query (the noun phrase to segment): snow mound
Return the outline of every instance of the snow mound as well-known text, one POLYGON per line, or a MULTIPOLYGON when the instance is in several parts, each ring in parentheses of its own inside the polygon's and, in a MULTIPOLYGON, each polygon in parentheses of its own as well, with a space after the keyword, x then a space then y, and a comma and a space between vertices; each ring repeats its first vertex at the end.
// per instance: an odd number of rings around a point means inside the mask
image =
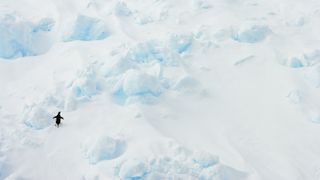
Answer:
POLYGON ((108 37, 110 34, 106 25, 102 20, 94 17, 90 17, 85 15, 79 15, 72 26, 71 30, 63 37, 64 41, 73 41, 78 40, 85 41, 98 40, 102 40, 108 37))
POLYGON ((52 114, 45 108, 47 107, 43 107, 40 105, 33 105, 35 106, 30 106, 26 108, 23 116, 23 120, 25 124, 29 127, 33 129, 42 129, 47 127, 53 124, 52 114))
POLYGON ((266 37, 272 33, 271 29, 268 26, 264 25, 252 25, 254 26, 246 27, 241 29, 237 32, 233 34, 232 38, 236 41, 243 43, 257 43, 263 41, 266 37))
POLYGON ((85 152, 86 156, 91 164, 95 164, 101 161, 106 160, 111 160, 116 158, 122 155, 126 150, 127 143, 126 142, 123 138, 117 137, 104 136, 97 138, 94 140, 88 141, 91 143, 87 143, 85 148, 85 152))
POLYGON ((8 59, 12 59, 20 57, 29 56, 33 56, 42 54, 48 51, 51 47, 53 43, 53 35, 54 34, 50 33, 53 29, 55 22, 52 18, 44 18, 39 21, 35 23, 24 19, 14 14, 8 14, 0 15, 0 58, 8 59))

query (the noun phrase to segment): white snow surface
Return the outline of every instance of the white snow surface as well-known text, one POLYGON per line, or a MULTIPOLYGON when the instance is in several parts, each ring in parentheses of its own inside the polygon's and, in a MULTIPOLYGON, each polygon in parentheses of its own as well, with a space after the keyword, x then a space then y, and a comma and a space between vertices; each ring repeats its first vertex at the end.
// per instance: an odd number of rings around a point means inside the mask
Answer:
POLYGON ((0 180, 107 180, 111 179, 134 180, 292 180, 320 180, 320 174, 320 26, 320 1, 314 0, 108 0, 0 0, 0 180), (60 127, 55 127, 53 118, 59 110, 64 118, 60 127))

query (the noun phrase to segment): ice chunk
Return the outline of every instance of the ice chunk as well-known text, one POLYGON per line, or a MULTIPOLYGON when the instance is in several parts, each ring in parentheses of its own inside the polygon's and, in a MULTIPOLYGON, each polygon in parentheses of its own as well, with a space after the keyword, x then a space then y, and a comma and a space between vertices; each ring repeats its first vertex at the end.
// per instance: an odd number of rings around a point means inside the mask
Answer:
POLYGON ((101 40, 107 38, 110 34, 105 23, 100 19, 83 15, 79 15, 76 20, 73 26, 72 27, 71 32, 67 34, 64 38, 64 41, 70 41, 79 40, 86 41, 97 40, 101 40))
POLYGON ((98 93, 102 90, 102 84, 103 80, 101 79, 97 73, 97 69, 95 66, 95 64, 90 64, 90 65, 80 72, 76 80, 72 83, 72 87, 71 87, 73 94, 77 97, 90 97, 97 94, 98 93))
POLYGON ((132 14, 131 10, 128 8, 126 3, 122 1, 118 1, 116 5, 115 6, 115 14, 118 16, 128 16, 132 14))
POLYGON ((102 136, 93 141, 93 144, 91 140, 90 142, 92 143, 87 144, 86 151, 86 155, 89 160, 90 163, 95 164, 99 162, 99 161, 108 160, 114 159, 120 156, 125 152, 126 148, 126 141, 123 139, 119 137, 113 138, 115 137, 106 136, 102 136))
POLYGON ((202 152, 196 152, 193 157, 193 162, 199 165, 203 168, 206 168, 214 165, 219 163, 219 158, 216 156, 214 156, 211 154, 210 153, 201 151, 202 152))
POLYGON ((191 34, 178 34, 180 35, 175 34, 177 35, 172 35, 170 39, 170 45, 174 50, 180 54, 189 50, 192 44, 193 39, 193 35, 191 34))
POLYGON ((219 180, 220 178, 220 166, 213 166, 209 167, 205 169, 204 169, 201 171, 199 179, 202 180, 210 180, 215 179, 219 180))
POLYGON ((135 65, 130 61, 126 58, 121 57, 123 58, 112 59, 112 61, 108 64, 104 64, 102 68, 103 73, 105 77, 112 77, 120 75, 124 73, 129 69, 133 68, 135 65))
POLYGON ((196 8, 203 9, 208 9, 212 7, 209 3, 208 0, 193 0, 193 3, 196 8))
POLYGON ((286 61, 287 66, 294 68, 298 68, 312 66, 316 64, 320 61, 320 50, 316 49, 311 51, 305 52, 303 54, 297 55, 287 59, 287 63, 286 61))
POLYGON ((133 47, 129 49, 128 54, 127 52, 126 58, 131 60, 135 62, 144 63, 148 62, 155 59, 154 56, 155 54, 159 54, 160 52, 159 47, 161 46, 155 41, 147 41, 149 42, 141 43, 140 43, 133 47))
POLYGON ((292 58, 290 60, 290 65, 289 66, 293 68, 297 68, 304 67, 304 66, 301 59, 300 59, 296 57, 292 58))
POLYGON ((248 28, 245 28, 234 34, 232 37, 234 40, 243 43, 257 43, 263 41, 266 37, 272 33, 271 29, 268 26, 264 25, 254 25, 248 28))
POLYGON ((179 79, 178 80, 174 86, 174 89, 178 91, 189 92, 193 91, 199 84, 199 82, 193 78, 189 76, 184 76, 179 79))
POLYGON ((36 25, 32 22, 23 19, 13 14, 6 14, 4 17, 0 18, 0 58, 10 59, 27 56, 32 56, 42 54, 48 51, 51 47, 53 43, 52 36, 49 32, 51 31, 54 25, 54 20, 49 18, 41 19, 36 25))
POLYGON ((148 16, 149 15, 137 14, 139 15, 135 15, 135 22, 138 24, 143 25, 151 23, 154 21, 152 17, 148 16))
POLYGON ((119 173, 120 178, 126 180, 134 180, 143 179, 148 173, 149 172, 147 164, 142 160, 135 159, 131 159, 129 160, 124 162, 124 163, 121 167, 119 173))
POLYGON ((55 21, 53 19, 49 18, 43 18, 45 19, 41 19, 33 28, 33 32, 46 31, 51 31, 53 28, 55 24, 55 21))
POLYGON ((130 70, 125 74, 125 79, 123 83, 123 91, 127 96, 131 96, 140 95, 150 94, 154 96, 158 96, 161 94, 162 90, 161 86, 157 77, 135 70, 130 70))

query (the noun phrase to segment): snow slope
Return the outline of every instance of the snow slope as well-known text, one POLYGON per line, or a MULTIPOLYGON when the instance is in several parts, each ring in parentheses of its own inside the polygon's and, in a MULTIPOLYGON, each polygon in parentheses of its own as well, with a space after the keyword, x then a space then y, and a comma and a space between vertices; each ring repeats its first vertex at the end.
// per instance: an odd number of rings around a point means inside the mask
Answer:
POLYGON ((94 180, 103 179, 121 179, 126 180, 143 179, 152 180, 175 179, 228 180, 320 180, 320 126, 320 93, 320 40, 317 35, 320 30, 320 2, 313 0, 306 1, 294 0, 271 0, 267 1, 249 0, 151 0, 147 1, 139 0, 124 1, 114 0, 0 0, 0 11, 0 178, 9 180, 74 179, 94 180), (55 127, 53 117, 60 110, 64 119, 60 128, 55 127))

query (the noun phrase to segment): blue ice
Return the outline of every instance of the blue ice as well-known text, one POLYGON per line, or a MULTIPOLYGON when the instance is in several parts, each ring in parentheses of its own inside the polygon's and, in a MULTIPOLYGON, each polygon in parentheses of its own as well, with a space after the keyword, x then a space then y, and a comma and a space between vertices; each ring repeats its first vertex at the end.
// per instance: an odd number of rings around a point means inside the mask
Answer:
POLYGON ((299 58, 294 57, 294 58, 291 59, 290 63, 290 67, 295 68, 300 68, 304 66, 299 58))
POLYGON ((54 25, 54 20, 49 18, 45 18, 41 20, 36 24, 28 21, 17 21, 15 15, 6 15, 4 19, 0 19, 0 58, 10 59, 27 56, 32 56, 42 54, 46 52, 51 46, 51 39, 47 36, 43 36, 44 34, 48 34, 52 29, 54 25))
POLYGON ((46 31, 51 31, 53 28, 55 24, 55 21, 53 19, 49 18, 45 18, 41 20, 33 27, 33 32, 46 31))
POLYGON ((299 68, 303 67, 310 66, 314 65, 320 61, 320 50, 316 49, 311 51, 303 53, 302 55, 296 56, 289 59, 287 64, 288 64, 289 67, 295 68, 299 68))
POLYGON ((216 156, 209 154, 211 153, 203 152, 197 152, 193 157, 193 162, 199 165, 203 168, 207 168, 214 165, 219 163, 219 158, 216 156))
POLYGON ((239 32, 233 35, 232 38, 236 41, 246 43, 257 43, 263 41, 268 35, 272 33, 271 29, 267 26, 262 25, 255 25, 251 27, 250 28, 245 30, 241 32, 239 32))
POLYGON ((110 35, 107 29, 107 27, 105 23, 101 20, 97 18, 87 16, 83 15, 79 15, 76 20, 75 23, 72 28, 72 32, 68 35, 64 37, 64 41, 70 41, 79 40, 86 41, 97 40, 101 40, 106 38, 110 35))

